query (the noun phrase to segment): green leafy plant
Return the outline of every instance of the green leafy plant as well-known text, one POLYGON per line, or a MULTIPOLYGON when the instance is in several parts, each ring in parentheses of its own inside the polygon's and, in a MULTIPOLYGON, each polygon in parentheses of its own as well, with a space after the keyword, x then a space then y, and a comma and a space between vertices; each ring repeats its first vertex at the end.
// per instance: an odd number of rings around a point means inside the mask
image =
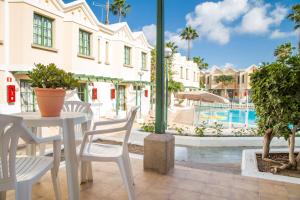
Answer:
POLYGON ((175 131, 178 132, 176 133, 182 135, 184 133, 184 129, 180 127, 175 127, 175 131))
POLYGON ((196 126, 194 130, 196 135, 200 137, 203 137, 204 135, 204 133, 206 129, 207 128, 205 123, 203 121, 200 125, 196 126))
POLYGON ((72 89, 76 88, 78 85, 78 80, 74 78, 74 74, 65 72, 64 70, 58 68, 55 64, 52 63, 48 65, 38 64, 36 64, 34 69, 31 71, 29 73, 30 82, 32 87, 45 88, 51 88, 56 89, 54 88, 72 89))
POLYGON ((151 132, 151 133, 155 132, 155 122, 146 122, 148 123, 143 123, 141 127, 142 130, 146 132, 151 132))
POLYGON ((249 135, 254 136, 258 136, 259 134, 258 135, 258 130, 255 128, 251 128, 249 130, 248 129, 249 135))
POLYGON ((236 136, 242 136, 247 135, 247 133, 246 129, 242 128, 237 128, 233 130, 233 134, 236 136))
POLYGON ((215 122, 214 121, 212 128, 214 129, 214 133, 218 136, 221 136, 222 134, 223 124, 222 124, 215 122))

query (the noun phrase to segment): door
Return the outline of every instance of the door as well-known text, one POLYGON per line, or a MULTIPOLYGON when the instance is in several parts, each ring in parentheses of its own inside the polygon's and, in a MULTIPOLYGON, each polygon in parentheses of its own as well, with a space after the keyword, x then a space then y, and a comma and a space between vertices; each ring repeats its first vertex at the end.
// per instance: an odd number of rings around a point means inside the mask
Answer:
POLYGON ((87 84, 85 83, 80 83, 78 87, 77 88, 77 92, 79 99, 83 102, 88 102, 87 88, 87 84))
POLYGON ((118 86, 119 92, 119 110, 121 111, 125 111, 126 109, 126 87, 124 85, 120 85, 118 86))

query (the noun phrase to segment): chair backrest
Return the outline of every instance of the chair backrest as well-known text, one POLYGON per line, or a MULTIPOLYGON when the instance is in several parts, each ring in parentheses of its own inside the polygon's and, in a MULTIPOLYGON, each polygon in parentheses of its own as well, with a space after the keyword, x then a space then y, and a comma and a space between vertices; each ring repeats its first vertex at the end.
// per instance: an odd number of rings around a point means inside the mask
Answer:
POLYGON ((0 191, 4 191, 16 188, 15 187, 16 177, 16 171, 15 167, 16 159, 16 154, 18 142, 23 125, 23 121, 22 117, 11 116, 7 115, 0 114, 0 159, 1 157, 0 164, 0 191))
POLYGON ((134 120, 136 116, 136 114, 138 110, 139 106, 136 106, 132 107, 130 112, 129 113, 127 117, 127 121, 125 125, 126 129, 126 132, 123 143, 123 149, 126 148, 128 148, 128 142, 131 132, 132 127, 134 122, 134 120))
POLYGON ((92 112, 91 109, 91 104, 79 101, 65 101, 63 107, 63 112, 77 112, 88 113, 92 112))

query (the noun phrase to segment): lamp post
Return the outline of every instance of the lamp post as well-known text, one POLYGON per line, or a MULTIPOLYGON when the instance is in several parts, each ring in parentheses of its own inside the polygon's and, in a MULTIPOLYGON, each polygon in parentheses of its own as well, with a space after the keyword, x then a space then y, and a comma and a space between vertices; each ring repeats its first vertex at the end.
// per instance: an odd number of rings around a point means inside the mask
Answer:
POLYGON ((172 50, 169 48, 165 48, 165 53, 166 63, 165 78, 166 76, 165 91, 165 96, 166 94, 165 99, 165 124, 166 122, 165 126, 166 130, 168 127, 168 81, 169 77, 168 76, 169 66, 169 62, 168 62, 171 57, 172 53, 172 50))

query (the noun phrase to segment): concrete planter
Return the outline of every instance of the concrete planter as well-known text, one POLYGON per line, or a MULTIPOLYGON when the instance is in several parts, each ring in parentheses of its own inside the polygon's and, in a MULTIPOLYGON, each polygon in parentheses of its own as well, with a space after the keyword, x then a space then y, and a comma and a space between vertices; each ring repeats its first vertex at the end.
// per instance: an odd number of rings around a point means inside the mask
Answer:
MULTIPOLYGON (((263 150, 259 149, 248 149, 250 150, 245 150, 243 151, 242 160, 241 170, 243 176, 247 176, 252 177, 266 179, 276 181, 286 182, 289 183, 300 184, 300 180, 299 178, 291 177, 280 175, 276 175, 271 173, 265 172, 260 172, 258 168, 257 163, 256 154, 261 154, 263 150)), ((273 149, 269 152, 272 153, 287 153, 289 149, 273 149)), ((300 151, 300 149, 295 149, 295 153, 300 151)))
POLYGON ((168 172, 174 168, 174 164, 175 156, 174 154, 175 150, 175 138, 173 135, 169 134, 151 134, 144 138, 144 169, 146 170, 150 170, 155 171, 161 174, 167 174, 168 172))

